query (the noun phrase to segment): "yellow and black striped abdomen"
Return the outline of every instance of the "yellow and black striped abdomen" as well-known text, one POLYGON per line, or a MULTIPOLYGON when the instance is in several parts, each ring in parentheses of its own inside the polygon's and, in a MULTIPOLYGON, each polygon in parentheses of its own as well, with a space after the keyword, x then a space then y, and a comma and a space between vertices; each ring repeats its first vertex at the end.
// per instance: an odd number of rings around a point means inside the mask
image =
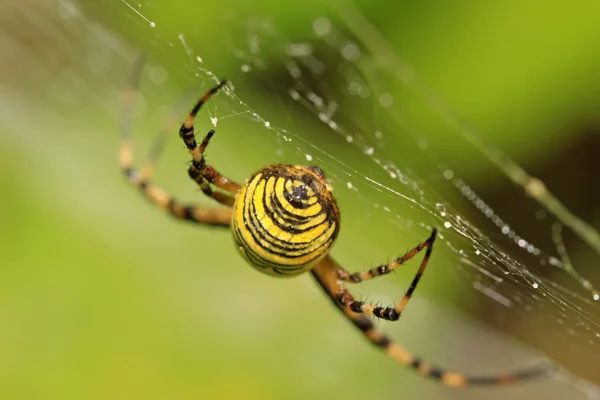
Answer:
POLYGON ((284 165, 271 165, 260 170, 249 178, 239 191, 234 204, 232 226, 235 241, 242 255, 256 268, 268 274, 278 276, 293 276, 311 269, 328 253, 338 234, 340 221, 339 210, 330 188, 322 171, 316 167, 284 165))

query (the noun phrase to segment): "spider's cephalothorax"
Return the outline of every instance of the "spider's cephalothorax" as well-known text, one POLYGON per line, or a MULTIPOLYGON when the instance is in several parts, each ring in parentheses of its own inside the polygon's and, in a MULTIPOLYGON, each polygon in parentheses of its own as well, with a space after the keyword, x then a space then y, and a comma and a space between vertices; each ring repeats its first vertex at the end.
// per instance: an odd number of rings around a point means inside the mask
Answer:
POLYGON ((235 241, 242 255, 259 270, 268 274, 278 276, 295 276, 312 268, 327 254, 338 234, 340 222, 339 210, 330 187, 326 181, 323 173, 319 168, 299 165, 271 165, 258 171, 247 180, 238 192, 233 208, 232 227, 235 241))
POLYGON ((153 149, 144 167, 138 171, 133 165, 133 149, 129 129, 133 99, 142 63, 138 62, 126 99, 120 154, 121 168, 128 181, 139 188, 147 198, 177 218, 204 225, 232 228, 237 247, 253 266, 267 274, 279 276, 294 276, 308 270, 319 285, 348 320, 363 333, 367 340, 397 362, 413 369, 418 373, 449 386, 457 387, 469 385, 496 385, 531 379, 547 374, 551 369, 545 366, 519 370, 506 374, 491 376, 470 376, 436 367, 422 360, 378 330, 368 316, 397 321, 410 300, 428 264, 437 232, 434 227, 429 237, 403 255, 387 263, 360 272, 350 273, 335 261, 329 253, 340 229, 340 214, 331 189, 322 170, 314 166, 282 165, 270 165, 258 171, 242 185, 227 178, 206 162, 204 153, 215 130, 210 131, 199 145, 196 141, 193 126, 194 119, 203 104, 226 83, 221 82, 199 99, 178 132, 193 159, 187 173, 198 185, 203 193, 223 205, 218 207, 182 203, 151 183, 151 178, 160 148, 160 141, 153 149), (423 251, 424 256, 410 286, 398 303, 390 308, 355 299, 345 286, 373 279, 389 274, 423 251))

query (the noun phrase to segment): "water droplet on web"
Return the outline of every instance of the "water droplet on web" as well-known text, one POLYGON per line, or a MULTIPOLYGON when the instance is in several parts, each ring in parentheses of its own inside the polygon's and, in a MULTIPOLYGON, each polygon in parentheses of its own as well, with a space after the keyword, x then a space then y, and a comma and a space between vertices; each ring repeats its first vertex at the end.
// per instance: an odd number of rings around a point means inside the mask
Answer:
POLYGON ((384 93, 380 95, 379 100, 380 104, 385 108, 388 108, 392 106, 394 102, 393 96, 391 94, 387 93, 384 93))
POLYGON ((268 127, 266 128, 270 127, 270 122, 269 121, 265 121, 264 123, 265 127, 268 127))
POLYGON ((308 154, 305 154, 305 157, 307 161, 312 161, 313 159, 312 155, 308 154))
POLYGON ((533 283, 532 286, 535 290, 536 289, 539 287, 538 283, 533 283))
POLYGON ((445 221, 447 222, 444 222, 444 227, 446 228, 450 228, 452 226, 450 222, 449 221, 445 221))
POLYGON ((362 86, 359 82, 353 81, 349 83, 348 88, 348 93, 351 95, 359 95, 361 91, 362 86))
POLYGON ((310 101, 318 108, 322 107, 324 104, 324 102, 322 98, 313 92, 309 92, 307 95, 308 100, 310 101))
POLYGON ((323 17, 318 17, 313 23, 313 29, 317 35, 322 36, 324 36, 330 33, 331 28, 331 24, 329 20, 327 18, 323 17))
POLYGON ((155 28, 156 26, 155 22, 150 22, 150 24, 149 24, 151 28, 155 28))
MULTIPOLYGON (((288 56, 293 57, 305 57, 310 56, 313 52, 313 48, 311 44, 307 43, 290 43, 285 45, 285 52, 288 56)), ((291 74, 294 75, 294 73, 291 74)))
POLYGON ((454 172, 450 169, 445 169, 443 173, 443 177, 448 180, 452 179, 454 175, 454 172))
POLYGON ((203 63, 203 61, 201 57, 199 56, 197 56, 196 59, 199 63, 203 63))
POLYGON ((156 65, 152 67, 151 67, 148 73, 148 76, 153 83, 157 85, 161 85, 165 83, 167 81, 169 74, 166 68, 161 65, 156 65))
POLYGON ((216 126, 218 121, 218 118, 216 117, 210 117, 211 123, 214 125, 212 126, 216 126))
POLYGON ((341 54, 346 60, 351 61, 355 61, 359 58, 361 53, 360 49, 356 44, 351 42, 346 42, 342 47, 340 51, 341 54))

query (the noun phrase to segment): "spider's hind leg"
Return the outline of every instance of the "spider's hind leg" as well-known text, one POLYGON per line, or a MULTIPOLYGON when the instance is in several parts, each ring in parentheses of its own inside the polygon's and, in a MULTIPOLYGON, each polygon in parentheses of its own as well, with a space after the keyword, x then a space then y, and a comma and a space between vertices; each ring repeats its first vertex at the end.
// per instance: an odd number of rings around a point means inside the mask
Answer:
POLYGON ((470 385, 501 385, 543 377, 547 375, 553 371, 553 366, 547 364, 503 374, 492 376, 468 376, 458 372, 450 371, 434 366, 415 356, 402 346, 396 343, 375 328, 372 322, 363 315, 355 313, 339 303, 337 294, 344 289, 343 284, 338 275, 339 266, 331 258, 327 257, 310 272, 332 301, 351 323, 360 330, 371 343, 382 350, 388 356, 402 365, 410 367, 422 376, 440 381, 444 385, 455 387, 462 387, 470 385))
POLYGON ((410 250, 402 256, 395 259, 390 263, 381 265, 361 272, 353 273, 351 274, 340 267, 339 274, 339 278, 348 283, 358 283, 385 275, 393 271, 414 257, 424 249, 432 246, 437 234, 437 230, 434 228, 429 238, 410 250))
MULTIPOLYGON (((425 255, 417 272, 409 288, 405 293, 403 297, 397 305, 393 307, 381 307, 368 302, 358 301, 342 286, 336 296, 340 305, 355 313, 366 314, 390 321, 397 321, 408 303, 422 276, 428 264, 437 232, 438 231, 434 228, 430 237, 425 241, 404 255, 386 266, 381 266, 363 273, 369 279, 385 274, 401 265, 408 260, 412 258, 422 250, 426 249, 425 255)), ((351 275, 328 256, 329 263, 335 268, 337 277, 342 281, 349 281, 355 283, 360 282, 360 274, 355 274, 351 275)))

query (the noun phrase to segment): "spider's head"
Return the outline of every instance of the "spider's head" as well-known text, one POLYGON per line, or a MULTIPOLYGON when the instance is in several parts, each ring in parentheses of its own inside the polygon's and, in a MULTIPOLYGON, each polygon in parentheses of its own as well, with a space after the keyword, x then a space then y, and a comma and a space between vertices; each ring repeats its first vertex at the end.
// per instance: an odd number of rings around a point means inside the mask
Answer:
POLYGON ((314 173, 321 183, 325 186, 327 190, 331 192, 333 189, 331 185, 328 181, 326 177, 325 173, 320 167, 316 166, 309 166, 308 169, 314 173))

